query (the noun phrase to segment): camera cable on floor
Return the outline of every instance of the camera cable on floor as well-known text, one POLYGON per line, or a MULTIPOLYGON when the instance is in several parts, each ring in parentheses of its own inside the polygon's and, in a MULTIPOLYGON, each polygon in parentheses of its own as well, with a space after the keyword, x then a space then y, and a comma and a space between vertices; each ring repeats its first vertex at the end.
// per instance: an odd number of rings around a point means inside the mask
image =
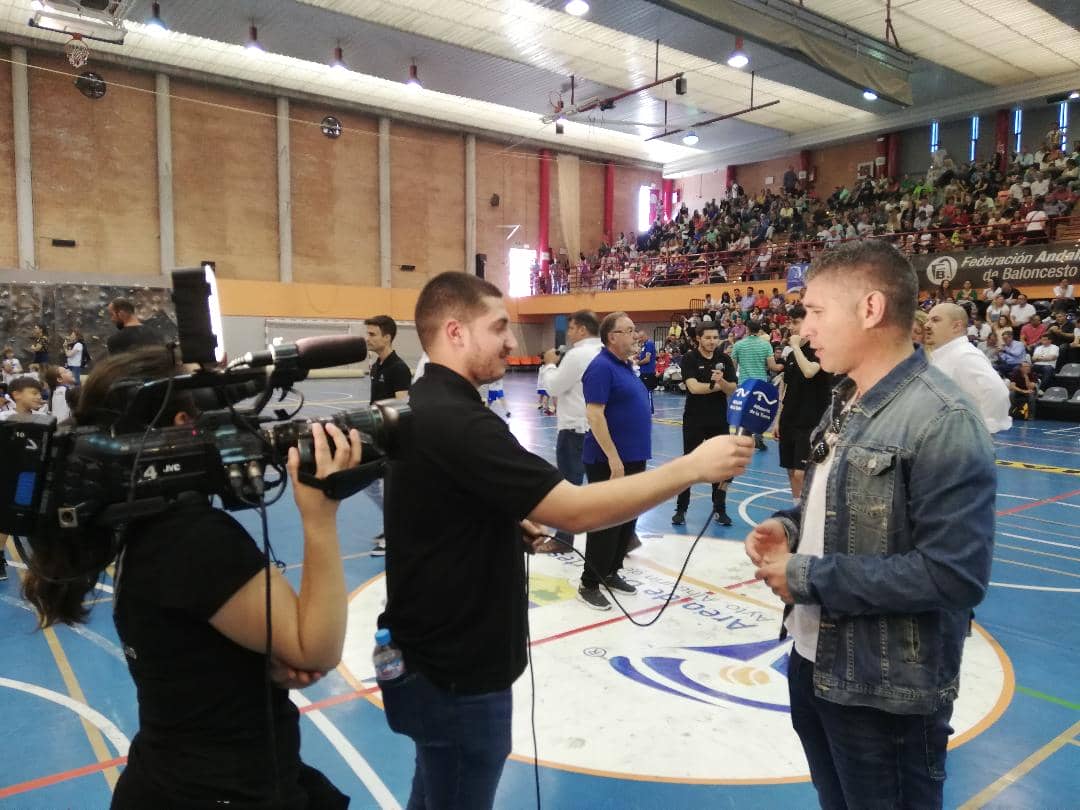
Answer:
MULTIPOLYGON (((673 600, 693 554, 711 521, 711 514, 692 543, 672 587, 663 604, 653 618, 645 622, 637 621, 622 605, 604 579, 581 551, 575 548, 572 543, 550 534, 538 535, 536 539, 543 538, 553 540, 567 547, 568 551, 576 553, 593 572, 612 600, 628 621, 638 627, 647 628, 656 623, 666 611, 673 600)), ((542 810, 537 734, 536 727, 536 691, 535 674, 531 650, 531 626, 527 611, 526 614, 526 636, 531 695, 530 706, 530 721, 534 756, 533 757, 535 790, 537 810, 542 810)), ((526 555, 525 567, 526 579, 526 600, 528 597, 530 578, 530 555, 526 555)))

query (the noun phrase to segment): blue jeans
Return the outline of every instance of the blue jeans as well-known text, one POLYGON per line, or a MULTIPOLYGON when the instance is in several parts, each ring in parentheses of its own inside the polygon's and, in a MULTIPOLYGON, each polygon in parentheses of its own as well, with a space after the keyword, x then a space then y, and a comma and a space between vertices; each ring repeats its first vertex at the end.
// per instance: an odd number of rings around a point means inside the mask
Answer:
MULTIPOLYGON (((576 485, 580 485, 584 482, 585 472, 582 456, 585 437, 586 433, 579 433, 573 430, 564 429, 557 432, 556 455, 557 468, 567 481, 576 485)), ((562 530, 558 530, 555 535, 558 539, 573 545, 573 535, 562 530)))
POLYGON ((82 368, 74 366, 67 366, 68 370, 72 373, 76 385, 81 385, 81 374, 82 368))
POLYGON ((814 664, 792 650, 788 671, 792 724, 800 739, 807 758, 821 807, 825 810, 891 810, 898 808, 929 810, 942 807, 947 741, 953 730, 949 724, 952 712, 951 702, 931 715, 899 715, 872 708, 840 705, 821 699, 814 694, 813 679, 814 664))
POLYGON ((416 746, 416 763, 411 793, 406 810, 481 810, 492 806, 505 761, 511 751, 512 691, 508 689, 498 692, 474 695, 458 695, 441 689, 420 673, 410 672, 400 680, 381 684, 387 720, 392 731, 412 738, 416 746))

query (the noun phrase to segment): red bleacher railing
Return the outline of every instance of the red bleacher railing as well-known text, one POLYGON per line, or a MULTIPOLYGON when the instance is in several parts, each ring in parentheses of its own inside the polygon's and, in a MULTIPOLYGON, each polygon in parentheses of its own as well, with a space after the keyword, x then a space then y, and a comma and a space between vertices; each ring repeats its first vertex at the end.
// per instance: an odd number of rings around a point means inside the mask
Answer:
POLYGON ((739 283, 782 280, 788 267, 795 261, 813 257, 821 251, 844 242, 870 238, 890 239, 907 255, 926 253, 949 253, 993 247, 1007 247, 1056 239, 1059 229, 1080 224, 1080 214, 1046 219, 1043 232, 1027 231, 1027 222, 1017 221, 1002 224, 970 226, 966 225, 944 228, 871 235, 854 239, 811 240, 799 242, 773 242, 768 260, 762 263, 759 258, 768 252, 762 246, 741 250, 712 251, 707 253, 639 256, 634 259, 609 254, 583 274, 575 266, 564 279, 557 274, 533 278, 533 295, 586 291, 597 291, 723 283, 718 266, 723 268, 726 283, 739 283), (968 231, 975 235, 975 242, 952 244, 952 233, 968 231), (545 284, 555 286, 554 291, 544 288, 545 284))

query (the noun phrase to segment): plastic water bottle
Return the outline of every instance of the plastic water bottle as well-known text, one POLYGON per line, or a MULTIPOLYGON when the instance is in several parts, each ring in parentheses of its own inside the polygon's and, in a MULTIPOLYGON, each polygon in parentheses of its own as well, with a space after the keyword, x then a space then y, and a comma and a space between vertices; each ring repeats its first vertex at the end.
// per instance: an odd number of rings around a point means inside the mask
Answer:
POLYGON ((400 677, 405 674, 406 670, 401 650, 392 642, 390 630, 385 627, 377 631, 375 635, 376 646, 373 655, 376 677, 377 681, 389 681, 400 677))

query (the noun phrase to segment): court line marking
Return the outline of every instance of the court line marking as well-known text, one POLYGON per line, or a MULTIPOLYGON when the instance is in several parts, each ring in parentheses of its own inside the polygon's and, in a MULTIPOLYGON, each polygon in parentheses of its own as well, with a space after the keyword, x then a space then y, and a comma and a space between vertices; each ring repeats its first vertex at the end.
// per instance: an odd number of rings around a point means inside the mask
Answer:
MULTIPOLYGON (((684 574, 682 581, 705 589, 710 593, 716 595, 725 594, 734 599, 752 604, 756 606, 780 612, 782 611, 782 605, 770 604, 742 594, 734 593, 734 589, 751 583, 757 580, 748 580, 738 583, 722 586, 689 576, 684 574)), ((678 572, 650 560, 640 560, 641 564, 655 571, 674 578, 678 575, 678 572)))
MULTIPOLYGON (((91 642, 102 649, 112 657, 118 660, 126 666, 126 660, 119 646, 109 640, 103 636, 83 625, 70 625, 67 629, 91 642)), ((0 595, 0 601, 14 607, 36 615, 34 609, 27 603, 6 595, 0 595)))
MULTIPOLYGON (((611 618, 590 624, 577 627, 549 636, 532 641, 530 646, 534 647, 543 644, 554 641, 596 628, 612 624, 629 619, 624 613, 611 618)), ((657 612, 663 608, 665 604, 660 604, 630 612, 631 617, 657 612)), ((671 599, 670 605, 683 604, 692 601, 693 597, 684 597, 677 599, 671 599)))
POLYGON ((1023 686, 1017 686, 1017 690, 1029 696, 1062 706, 1073 710, 1080 711, 1080 703, 1070 702, 1060 698, 1023 686))
POLYGON ((1080 495, 1080 489, 1076 489, 1071 491, 1040 500, 1027 503, 1005 510, 996 512, 996 516, 1000 517, 1017 513, 1032 508, 1039 506, 1057 502, 1069 497, 1080 495))
POLYGON ((993 561, 998 562, 1056 574, 1073 578, 1080 579, 1080 574, 1071 573, 1048 567, 1001 558, 995 555, 993 561))
MULTIPOLYGON (((8 559, 7 564, 12 567, 25 571, 28 570, 27 565, 19 560, 15 559, 8 559)), ((96 582, 94 588, 110 594, 114 594, 114 588, 101 582, 96 582)))
POLYGON ((1051 586, 1028 585, 1020 584, 991 581, 990 585, 1004 588, 1020 590, 1027 590, 1045 592, 1074 593, 1080 593, 1080 588, 1055 587, 1051 586))
MULTIPOLYGON (((89 704, 54 628, 43 628, 42 632, 66 688, 71 698, 89 708, 89 704)), ((79 718, 94 754, 99 762, 105 762, 112 759, 101 732, 81 714, 79 718)), ((120 775, 115 767, 107 767, 101 771, 109 789, 113 791, 120 775)), ((19 573, 20 581, 25 579, 25 564, 17 558, 18 554, 12 553, 9 558, 9 564, 22 569, 19 573)))
POLYGON ((959 810, 978 810, 989 803, 1005 790, 1015 784, 1028 773, 1057 751, 1070 742, 1080 731, 1080 721, 1078 721, 996 780, 960 806, 959 810))
POLYGON ((779 493, 790 492, 790 488, 776 488, 767 490, 756 494, 742 500, 739 505, 738 510, 740 516, 746 523, 752 527, 758 526, 758 522, 751 519, 748 512, 749 506, 759 498, 769 495, 774 495, 779 493))
POLYGON ((1067 560, 1074 562, 1080 562, 1080 558, 1072 556, 1047 552, 1038 551, 1028 548, 999 543, 995 547, 1013 550, 1018 550, 1022 552, 1039 556, 1043 556, 1067 560))
MULTIPOLYGON (((998 531, 996 533, 1009 538, 1026 540, 1037 543, 1080 550, 1080 546, 1076 545, 1040 539, 998 531)), ((1002 545, 1001 547, 1010 547, 1002 545)))
POLYGON ((401 805, 366 760, 338 728, 298 690, 292 690, 290 694, 293 701, 307 716, 334 747, 378 804, 381 810, 401 810, 401 805))
POLYGON ((0 799, 4 799, 15 795, 45 788, 66 781, 95 773, 110 768, 125 765, 127 761, 127 756, 116 758, 103 763, 96 763, 11 785, 5 788, 0 788, 0 799))

